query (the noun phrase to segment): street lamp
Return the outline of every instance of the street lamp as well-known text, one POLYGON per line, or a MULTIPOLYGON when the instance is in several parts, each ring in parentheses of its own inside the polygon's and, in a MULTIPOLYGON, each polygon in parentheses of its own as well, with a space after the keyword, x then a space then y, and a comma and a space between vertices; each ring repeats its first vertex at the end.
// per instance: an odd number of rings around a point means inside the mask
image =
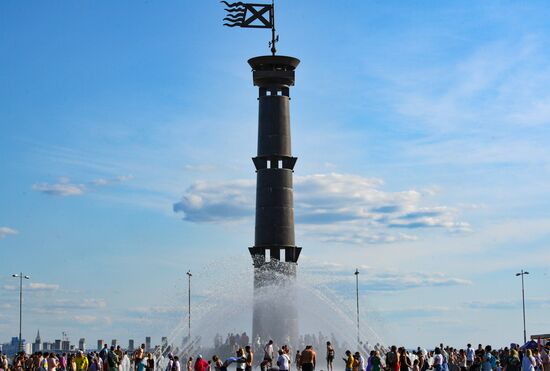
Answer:
POLYGON ((520 273, 516 273, 516 276, 521 276, 522 286, 522 294, 523 314, 523 325, 524 341, 524 345, 526 342, 526 330, 525 311, 525 307, 524 288, 524 275, 528 275, 530 273, 526 271, 524 273, 523 268, 520 273))
POLYGON ((186 274, 187 274, 188 278, 188 332, 189 342, 191 339, 191 280, 192 274, 189 269, 186 274))
POLYGON ((354 274, 356 278, 356 302, 357 322, 357 337, 358 347, 360 343, 360 333, 359 314, 359 297, 358 284, 358 280, 359 272, 357 267, 356 270, 354 273, 354 274))
POLYGON ((23 351, 22 338, 22 285, 23 279, 30 279, 30 277, 26 275, 25 274, 24 276, 22 272, 18 274, 13 274, 12 277, 21 279, 20 280, 20 284, 19 307, 19 351, 23 351))

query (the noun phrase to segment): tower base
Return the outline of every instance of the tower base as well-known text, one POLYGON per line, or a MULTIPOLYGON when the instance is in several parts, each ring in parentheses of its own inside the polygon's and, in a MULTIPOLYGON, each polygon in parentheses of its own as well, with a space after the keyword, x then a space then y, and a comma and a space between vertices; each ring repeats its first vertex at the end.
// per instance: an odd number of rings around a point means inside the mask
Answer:
POLYGON ((297 344, 298 336, 298 315, 296 303, 296 263, 271 260, 254 269, 254 295, 253 318, 253 335, 254 343, 258 345, 258 338, 261 345, 265 345, 269 340, 273 340, 277 346, 297 344))

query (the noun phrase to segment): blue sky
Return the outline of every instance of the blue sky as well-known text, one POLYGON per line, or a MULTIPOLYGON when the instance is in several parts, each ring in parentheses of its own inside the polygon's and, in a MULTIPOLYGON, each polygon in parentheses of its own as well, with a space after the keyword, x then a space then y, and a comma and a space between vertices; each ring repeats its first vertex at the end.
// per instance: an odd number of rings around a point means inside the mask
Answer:
MULTIPOLYGON (((519 2, 505 1, 367 1, 323 2, 278 0, 279 52, 301 58, 291 104, 294 153, 299 159, 295 169, 297 240, 304 249, 300 264, 300 281, 322 292, 311 301, 328 295, 343 308, 353 308, 353 270, 360 265, 362 319, 387 343, 429 346, 443 341, 456 345, 477 341, 504 344, 522 339, 520 286, 514 272, 527 268, 527 325, 529 334, 549 332, 550 202, 550 101, 549 8, 544 1, 519 2)), ((39 327, 44 338, 55 339, 65 330, 73 338, 155 338, 172 333, 186 314, 186 270, 194 270, 194 297, 203 322, 214 316, 224 320, 203 330, 225 332, 250 326, 246 315, 222 310, 235 297, 249 298, 252 291, 250 262, 247 249, 253 242, 254 168, 250 159, 256 152, 257 96, 246 59, 267 53, 268 31, 222 28, 223 8, 217 1, 6 1, 0 3, 0 126, 0 164, 3 176, 0 185, 0 331, 5 341, 17 332, 17 282, 9 276, 22 270, 33 277, 26 287, 24 337, 32 338, 39 327)), ((325 330, 324 324, 303 323, 304 331, 325 330)))

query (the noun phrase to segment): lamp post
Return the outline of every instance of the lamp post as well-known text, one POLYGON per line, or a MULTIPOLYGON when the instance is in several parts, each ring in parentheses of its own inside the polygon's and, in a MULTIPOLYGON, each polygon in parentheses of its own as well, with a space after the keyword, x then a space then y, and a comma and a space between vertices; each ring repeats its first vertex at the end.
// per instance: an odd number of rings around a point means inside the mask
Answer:
POLYGON ((521 276, 522 288, 522 295, 523 315, 523 327, 524 341, 524 345, 526 342, 526 328, 525 311, 525 307, 524 288, 524 275, 528 275, 530 273, 526 271, 524 273, 523 268, 520 273, 516 273, 516 276, 521 276))
POLYGON ((359 299, 358 284, 358 280, 359 272, 357 267, 356 270, 354 273, 354 274, 356 278, 356 302, 357 322, 357 337, 358 347, 360 344, 360 332, 359 313, 359 299))
POLYGON ((18 274, 13 274, 12 277, 21 279, 20 280, 19 307, 19 351, 23 351, 22 338, 22 285, 23 279, 30 279, 30 277, 26 275, 25 274, 24 276, 22 272, 18 274))
POLYGON ((187 274, 188 278, 188 332, 189 342, 191 339, 191 280, 192 274, 189 269, 186 274, 187 274))

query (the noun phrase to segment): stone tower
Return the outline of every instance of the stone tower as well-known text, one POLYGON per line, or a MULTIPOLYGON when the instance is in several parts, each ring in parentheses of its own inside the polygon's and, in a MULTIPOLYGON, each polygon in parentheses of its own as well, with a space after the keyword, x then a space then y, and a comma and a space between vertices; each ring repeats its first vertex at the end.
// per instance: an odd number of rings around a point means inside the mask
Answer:
POLYGON ((289 92, 295 81, 295 70, 299 63, 298 59, 291 57, 274 55, 255 57, 248 61, 253 71, 253 84, 259 88, 258 153, 253 159, 257 175, 255 233, 255 245, 249 249, 253 259, 254 273, 253 341, 260 337, 262 344, 272 339, 279 345, 294 343, 298 335, 298 321, 294 287, 297 263, 301 248, 296 246, 294 227, 293 184, 293 171, 297 158, 292 156, 289 106, 290 102, 289 92))

